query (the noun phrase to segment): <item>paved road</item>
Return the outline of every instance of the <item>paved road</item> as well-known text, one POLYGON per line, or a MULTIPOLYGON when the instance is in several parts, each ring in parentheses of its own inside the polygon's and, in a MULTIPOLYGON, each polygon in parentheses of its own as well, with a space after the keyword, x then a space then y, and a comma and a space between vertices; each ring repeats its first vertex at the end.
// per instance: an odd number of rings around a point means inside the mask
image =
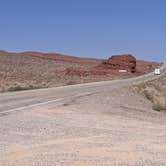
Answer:
MULTIPOLYGON (((16 92, 0 94, 0 166, 55 166, 136 166, 140 165, 153 166, 166 166, 166 160, 165 155, 166 153, 166 114, 161 112, 151 110, 151 103, 147 100, 138 95, 130 87, 121 88, 121 86, 136 83, 142 81, 156 78, 153 73, 147 75, 135 78, 128 79, 78 85, 64 87, 36 90, 16 92)), ((162 73, 165 73, 166 67, 162 66, 162 73)))
MULTIPOLYGON (((153 72, 142 76, 127 79, 119 80, 108 81, 98 82, 83 84, 74 85, 62 87, 34 90, 16 92, 12 92, 4 93, 0 94, 0 115, 6 114, 12 112, 19 111, 23 110, 27 108, 31 108, 35 106, 40 106, 49 104, 53 103, 56 104, 62 101, 67 98, 80 96, 99 91, 102 91, 108 89, 114 88, 118 86, 122 86, 131 84, 135 84, 144 81, 157 78, 159 76, 155 76, 153 72)), ((161 68, 161 72, 163 75, 166 71, 166 64, 164 64, 161 68)))

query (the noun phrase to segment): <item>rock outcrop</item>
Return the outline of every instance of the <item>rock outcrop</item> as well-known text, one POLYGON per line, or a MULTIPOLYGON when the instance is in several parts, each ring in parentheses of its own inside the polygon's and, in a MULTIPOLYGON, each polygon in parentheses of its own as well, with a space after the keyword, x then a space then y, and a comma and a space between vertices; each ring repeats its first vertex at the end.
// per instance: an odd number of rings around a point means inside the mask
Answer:
POLYGON ((110 58, 107 60, 103 62, 102 66, 109 69, 122 70, 127 70, 128 72, 132 72, 132 73, 136 72, 136 58, 130 54, 125 54, 123 55, 114 55, 110 58))
POLYGON ((2 50, 0 50, 0 54, 7 54, 9 52, 2 50))

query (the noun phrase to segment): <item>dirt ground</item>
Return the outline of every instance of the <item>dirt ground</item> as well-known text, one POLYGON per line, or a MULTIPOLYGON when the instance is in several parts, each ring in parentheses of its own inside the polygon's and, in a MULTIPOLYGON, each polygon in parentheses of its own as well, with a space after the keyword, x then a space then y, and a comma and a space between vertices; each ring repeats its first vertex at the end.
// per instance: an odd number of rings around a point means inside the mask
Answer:
POLYGON ((60 105, 51 104, 46 106, 32 108, 31 111, 26 111, 5 115, 0 118, 0 131, 1 135, 0 140, 0 165, 5 166, 18 166, 22 165, 27 166, 83 166, 166 166, 166 160, 165 156, 166 152, 166 114, 162 112, 157 112, 152 109, 152 103, 145 96, 138 92, 137 87, 125 87, 112 90, 107 90, 86 95, 80 97, 67 99, 60 105))

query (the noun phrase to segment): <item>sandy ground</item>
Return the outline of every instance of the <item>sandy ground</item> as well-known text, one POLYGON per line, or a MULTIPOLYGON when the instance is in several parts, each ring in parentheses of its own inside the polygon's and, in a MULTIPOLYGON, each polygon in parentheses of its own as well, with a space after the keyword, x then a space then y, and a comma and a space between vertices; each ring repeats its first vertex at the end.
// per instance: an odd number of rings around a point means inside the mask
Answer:
POLYGON ((120 89, 108 90, 75 98, 67 99, 63 104, 59 105, 51 104, 46 107, 35 107, 29 111, 24 110, 20 112, 4 115, 0 117, 0 165, 5 166, 74 166, 166 166, 166 114, 161 112, 157 112, 151 109, 152 105, 153 104, 136 91, 137 89, 129 87, 125 87, 120 89))

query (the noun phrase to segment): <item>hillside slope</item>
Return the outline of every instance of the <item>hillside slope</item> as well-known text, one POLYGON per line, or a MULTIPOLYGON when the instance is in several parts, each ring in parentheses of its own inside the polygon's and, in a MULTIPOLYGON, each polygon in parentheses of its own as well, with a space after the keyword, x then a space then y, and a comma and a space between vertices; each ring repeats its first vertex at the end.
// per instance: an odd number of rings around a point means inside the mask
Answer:
POLYGON ((0 92, 7 91, 11 91, 27 89, 52 87, 82 83, 88 82, 110 80, 120 78, 132 77, 136 75, 142 74, 149 71, 149 64, 153 68, 159 64, 157 63, 153 63, 149 62, 143 63, 140 61, 138 61, 138 72, 134 74, 121 74, 113 70, 99 69, 95 67, 102 63, 103 59, 80 58, 78 57, 69 56, 58 54, 45 54, 37 52, 12 53, 8 53, 4 51, 0 51, 0 92))
POLYGON ((160 77, 157 79, 150 81, 142 83, 138 86, 139 90, 139 92, 140 92, 149 100, 153 103, 153 109, 158 111, 162 111, 166 112, 166 74, 164 74, 164 75, 160 77))

